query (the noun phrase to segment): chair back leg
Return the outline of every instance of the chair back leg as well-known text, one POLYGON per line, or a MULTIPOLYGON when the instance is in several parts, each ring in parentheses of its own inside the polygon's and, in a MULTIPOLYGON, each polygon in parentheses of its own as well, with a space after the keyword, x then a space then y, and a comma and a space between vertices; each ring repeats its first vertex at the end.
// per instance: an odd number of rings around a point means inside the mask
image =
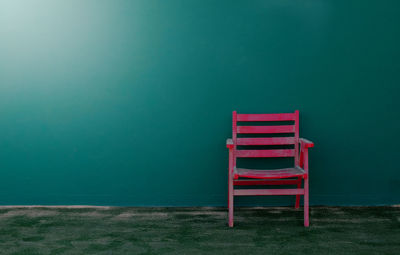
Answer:
MULTIPOLYGON (((299 209, 300 205, 300 196, 302 195, 296 195, 295 209, 299 209)), ((298 178, 297 188, 300 189, 301 187, 302 178, 298 178)))

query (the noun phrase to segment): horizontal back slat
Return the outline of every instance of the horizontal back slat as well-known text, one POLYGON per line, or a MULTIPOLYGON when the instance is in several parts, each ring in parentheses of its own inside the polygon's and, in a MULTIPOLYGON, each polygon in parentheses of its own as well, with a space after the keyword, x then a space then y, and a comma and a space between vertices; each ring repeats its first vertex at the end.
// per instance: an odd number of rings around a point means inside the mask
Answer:
POLYGON ((286 145, 295 144, 295 138, 293 137, 271 137, 269 138, 237 138, 237 142, 236 140, 237 145, 286 145))
POLYGON ((246 157, 254 158, 261 157, 294 157, 295 155, 295 150, 293 149, 277 149, 275 150, 236 150, 235 154, 237 155, 235 156, 241 158, 246 157))
POLYGON ((291 121, 295 120, 295 114, 293 113, 283 113, 279 114, 238 114, 237 117, 237 121, 291 121))
POLYGON ((249 134, 254 134, 259 133, 257 134, 266 133, 294 133, 295 131, 295 126, 293 125, 284 125, 280 126, 237 126, 237 133, 242 134, 246 133, 249 134))

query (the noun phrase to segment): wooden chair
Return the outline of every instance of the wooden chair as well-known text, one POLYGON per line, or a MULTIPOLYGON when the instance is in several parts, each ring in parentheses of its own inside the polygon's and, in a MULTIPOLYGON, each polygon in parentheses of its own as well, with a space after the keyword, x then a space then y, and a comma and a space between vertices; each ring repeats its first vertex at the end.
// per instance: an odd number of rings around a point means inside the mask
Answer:
POLYGON ((233 227, 234 196, 284 195, 296 195, 295 209, 299 208, 300 200, 300 196, 304 195, 304 226, 309 227, 309 190, 308 167, 308 148, 313 147, 313 142, 307 140, 299 137, 299 110, 293 113, 271 114, 237 114, 235 110, 233 113, 232 138, 227 140, 227 147, 229 150, 229 170, 228 193, 229 226, 233 227), (278 157, 290 157, 294 158, 294 162, 293 167, 289 168, 269 170, 261 170, 238 168, 236 166, 237 158, 261 158, 278 157), (296 185, 298 188, 286 189, 235 189, 235 186, 250 186, 253 185, 296 185), (260 123, 264 125, 252 126, 250 122, 260 123), (263 149, 267 146, 273 147, 273 149, 263 149), (302 189, 302 180, 304 180, 304 186, 302 189), (262 146, 261 149, 253 149, 262 146))

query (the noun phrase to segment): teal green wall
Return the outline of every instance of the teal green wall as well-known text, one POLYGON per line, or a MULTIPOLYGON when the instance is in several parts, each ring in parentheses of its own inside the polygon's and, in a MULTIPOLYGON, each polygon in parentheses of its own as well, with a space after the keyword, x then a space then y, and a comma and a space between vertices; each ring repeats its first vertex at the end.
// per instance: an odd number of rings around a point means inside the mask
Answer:
MULTIPOLYGON (((231 110, 247 113, 301 111, 301 134, 317 144, 310 154, 311 204, 353 204, 368 205, 400 203, 399 131, 400 127, 400 1, 312 0, 264 0, 242 1, 169 0, 109 1, 74 0, 54 1, 50 0, 28 1, 1 0, 0 9, 0 204, 69 204, 186 206, 225 205, 227 190, 227 153, 224 140, 231 134, 231 110)), ((290 198, 264 198, 260 199, 239 199, 238 204, 284 204, 290 202, 290 198)))

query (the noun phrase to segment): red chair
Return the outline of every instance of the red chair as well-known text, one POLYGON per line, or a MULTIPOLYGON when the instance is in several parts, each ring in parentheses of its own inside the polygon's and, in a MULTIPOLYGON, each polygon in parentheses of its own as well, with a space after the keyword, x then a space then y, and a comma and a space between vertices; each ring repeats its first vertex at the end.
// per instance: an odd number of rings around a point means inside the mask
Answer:
POLYGON ((300 200, 300 196, 304 194, 304 226, 309 227, 309 190, 308 167, 308 148, 313 147, 315 143, 299 137, 299 110, 293 113, 271 114, 237 114, 235 110, 233 113, 232 138, 227 140, 227 148, 229 148, 229 171, 228 194, 229 226, 233 227, 234 196, 286 195, 296 195, 295 209, 299 208, 300 200), (294 162, 293 167, 289 168, 269 170, 261 170, 238 168, 236 166, 237 158, 261 158, 278 157, 290 157, 294 158, 294 162), (296 185, 297 188, 287 189, 235 189, 235 186, 250 186, 253 185, 296 185), (245 125, 248 122, 254 122, 262 124, 257 126, 245 125), (264 146, 264 148, 258 149, 253 149, 258 146, 264 146), (272 146, 274 149, 265 149, 266 146, 272 146), (302 180, 304 180, 304 186, 302 189, 302 180), (279 150, 275 147, 281 147, 279 150))

